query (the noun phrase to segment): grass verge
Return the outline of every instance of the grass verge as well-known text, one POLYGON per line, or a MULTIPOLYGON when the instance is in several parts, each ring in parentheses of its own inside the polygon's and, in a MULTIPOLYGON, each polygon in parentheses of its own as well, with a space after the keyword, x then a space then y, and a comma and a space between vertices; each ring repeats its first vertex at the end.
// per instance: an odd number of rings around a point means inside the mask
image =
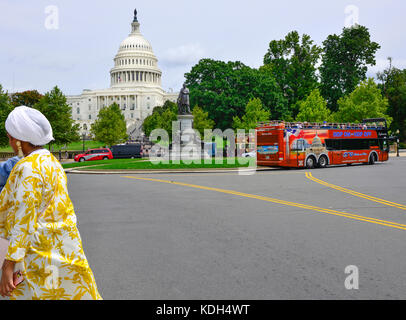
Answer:
MULTIPOLYGON (((83 167, 83 170, 152 170, 175 169, 192 169, 229 168, 248 167, 250 163, 247 160, 247 158, 233 158, 229 159, 223 159, 222 163, 215 163, 215 159, 212 159, 211 163, 204 163, 204 159, 199 163, 190 163, 181 161, 178 163, 171 161, 165 165, 165 163, 155 164, 149 161, 139 161, 142 159, 116 159, 108 160, 92 161, 81 163, 75 163, 63 164, 63 168, 68 168, 83 167), (233 163, 227 163, 228 160, 233 163)), ((251 165, 255 165, 255 159, 251 158, 251 165)))
POLYGON ((138 158, 136 159, 117 159, 101 160, 89 161, 79 162, 63 163, 62 166, 64 168, 73 168, 80 167, 95 166, 100 167, 98 166, 109 165, 114 165, 112 166, 119 165, 125 165, 141 161, 147 159, 138 158))

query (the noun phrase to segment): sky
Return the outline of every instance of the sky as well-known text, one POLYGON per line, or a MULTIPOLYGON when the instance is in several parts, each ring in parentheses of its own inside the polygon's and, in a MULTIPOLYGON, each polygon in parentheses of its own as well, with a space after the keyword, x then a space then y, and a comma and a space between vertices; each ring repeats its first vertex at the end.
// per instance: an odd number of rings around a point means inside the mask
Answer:
POLYGON ((381 48, 376 55, 377 65, 368 69, 368 76, 374 76, 388 66, 387 57, 393 57, 393 66, 406 69, 406 18, 406 0, 286 0, 282 1, 266 0, 137 0, 86 0, 0 0, 0 83, 6 91, 13 92, 35 89, 42 93, 49 91, 56 85, 67 95, 80 94, 83 89, 104 89, 110 86, 109 72, 113 65, 113 60, 121 42, 129 35, 135 7, 138 12, 141 33, 151 44, 158 61, 158 66, 162 71, 162 87, 167 91, 179 91, 184 81, 184 75, 202 58, 229 61, 240 61, 253 68, 261 66, 270 41, 282 39, 291 31, 296 30, 301 34, 308 34, 319 46, 331 34, 340 34, 344 26, 356 22, 369 28, 372 40, 380 44, 381 48))

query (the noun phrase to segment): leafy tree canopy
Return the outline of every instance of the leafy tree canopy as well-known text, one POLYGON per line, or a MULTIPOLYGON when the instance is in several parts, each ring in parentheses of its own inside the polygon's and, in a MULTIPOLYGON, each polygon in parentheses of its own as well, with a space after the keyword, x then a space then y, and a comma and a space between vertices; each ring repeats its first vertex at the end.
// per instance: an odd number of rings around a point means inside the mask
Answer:
POLYGON ((389 57, 390 66, 382 72, 378 74, 378 79, 382 81, 381 87, 384 95, 388 100, 389 104, 387 114, 393 118, 393 122, 391 124, 391 129, 394 133, 399 130, 401 140, 404 141, 406 140, 406 69, 400 70, 402 69, 393 68, 391 62, 393 61, 389 57))
POLYGON ((319 89, 314 89, 307 97, 307 98, 298 102, 299 112, 296 118, 297 121, 317 122, 330 121, 331 116, 331 112, 327 107, 327 103, 325 99, 321 95, 319 89))
POLYGON ((193 117, 194 115, 193 122, 193 128, 197 130, 200 134, 202 140, 204 136, 204 129, 213 129, 214 127, 214 121, 209 118, 208 116, 208 112, 205 112, 203 109, 196 105, 193 109, 192 111, 193 117))
POLYGON ((42 112, 49 121, 53 130, 53 134, 55 141, 52 143, 61 144, 66 144, 75 141, 79 141, 80 137, 78 132, 79 126, 78 124, 74 124, 74 120, 72 118, 71 107, 67 104, 66 97, 56 85, 51 91, 46 93, 33 107, 42 112))
POLYGON ((33 108, 35 104, 37 104, 43 96, 44 95, 40 94, 37 90, 26 90, 28 91, 12 93, 11 98, 11 102, 14 107, 22 106, 22 105, 33 108))
POLYGON ((153 113, 144 119, 143 126, 143 130, 146 136, 149 137, 151 133, 154 129, 162 129, 166 130, 169 136, 169 139, 171 139, 172 133, 172 121, 177 121, 177 115, 178 111, 177 104, 167 100, 163 106, 158 106, 153 109, 153 113))
POLYGON ((126 131, 126 124, 124 116, 121 112, 120 107, 115 103, 107 107, 102 108, 99 112, 97 120, 93 123, 91 127, 91 131, 94 136, 95 140, 100 141, 110 146, 127 140, 128 136, 126 131))
POLYGON ((275 117, 282 118, 288 114, 287 103, 275 81, 271 74, 257 69, 253 69, 238 61, 234 62, 226 62, 209 59, 201 59, 199 63, 192 67, 191 71, 185 74, 186 80, 186 84, 190 90, 190 101, 191 105, 198 105, 206 111, 217 127, 223 130, 232 126, 234 116, 243 116, 244 109, 249 100, 255 97, 261 99, 266 109, 271 111, 275 117))
POLYGON ((349 28, 344 28, 340 35, 329 35, 323 43, 322 63, 319 69, 321 80, 321 92, 324 98, 327 100, 328 106, 332 111, 336 111, 338 106, 337 101, 346 94, 350 94, 362 80, 366 80, 366 74, 368 65, 375 65, 375 53, 381 46, 377 43, 371 41, 369 31, 365 26, 357 26, 349 28))
MULTIPOLYGON (((270 42, 268 50, 264 57, 264 64, 270 67, 266 69, 273 74, 280 89, 288 100, 289 106, 295 105, 296 102, 304 98, 314 89, 318 86, 318 79, 316 73, 316 64, 320 57, 321 48, 314 44, 309 35, 303 34, 301 40, 297 31, 292 31, 286 35, 285 39, 279 40, 274 40, 270 42)), ((297 111, 293 110, 294 114, 297 111)))
POLYGON ((335 121, 340 122, 353 122, 357 123, 366 118, 377 118, 382 117, 387 119, 388 123, 393 119, 387 115, 388 101, 385 97, 383 97, 381 92, 372 78, 367 79, 369 80, 362 81, 358 87, 350 94, 339 99, 338 102, 339 109, 333 116, 335 121))
POLYGON ((250 100, 247 104, 245 109, 245 113, 241 119, 237 116, 233 118, 233 129, 245 129, 248 133, 248 130, 253 129, 257 127, 258 122, 264 121, 268 121, 270 117, 270 111, 265 110, 260 99, 256 98, 250 100))
POLYGON ((5 129, 5 122, 9 114, 14 108, 11 103, 8 93, 3 91, 3 88, 1 84, 0 87, 0 146, 7 146, 9 139, 8 141, 7 133, 5 129))

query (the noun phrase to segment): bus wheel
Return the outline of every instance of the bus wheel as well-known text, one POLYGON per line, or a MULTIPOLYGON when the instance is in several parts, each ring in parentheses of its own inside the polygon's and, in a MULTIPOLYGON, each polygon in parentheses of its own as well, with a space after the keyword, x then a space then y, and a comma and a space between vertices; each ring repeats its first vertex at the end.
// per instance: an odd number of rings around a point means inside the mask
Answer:
POLYGON ((307 169, 311 169, 314 168, 316 162, 314 157, 311 156, 307 158, 306 163, 306 167, 307 169))
POLYGON ((321 156, 318 161, 318 167, 323 168, 325 168, 327 166, 328 162, 327 158, 325 156, 321 156))
POLYGON ((375 153, 371 153, 373 154, 370 154, 369 161, 369 165, 373 165, 374 164, 376 160, 376 156, 375 153))

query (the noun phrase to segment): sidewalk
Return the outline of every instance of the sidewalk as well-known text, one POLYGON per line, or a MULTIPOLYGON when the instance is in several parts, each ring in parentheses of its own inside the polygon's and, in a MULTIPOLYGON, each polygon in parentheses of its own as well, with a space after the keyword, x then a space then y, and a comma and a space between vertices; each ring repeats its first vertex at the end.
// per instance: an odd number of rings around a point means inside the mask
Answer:
MULTIPOLYGON (((405 157, 406 155, 406 149, 400 149, 399 152, 399 157, 405 157)), ((397 157, 397 153, 395 152, 390 152, 389 155, 389 157, 397 157)))

